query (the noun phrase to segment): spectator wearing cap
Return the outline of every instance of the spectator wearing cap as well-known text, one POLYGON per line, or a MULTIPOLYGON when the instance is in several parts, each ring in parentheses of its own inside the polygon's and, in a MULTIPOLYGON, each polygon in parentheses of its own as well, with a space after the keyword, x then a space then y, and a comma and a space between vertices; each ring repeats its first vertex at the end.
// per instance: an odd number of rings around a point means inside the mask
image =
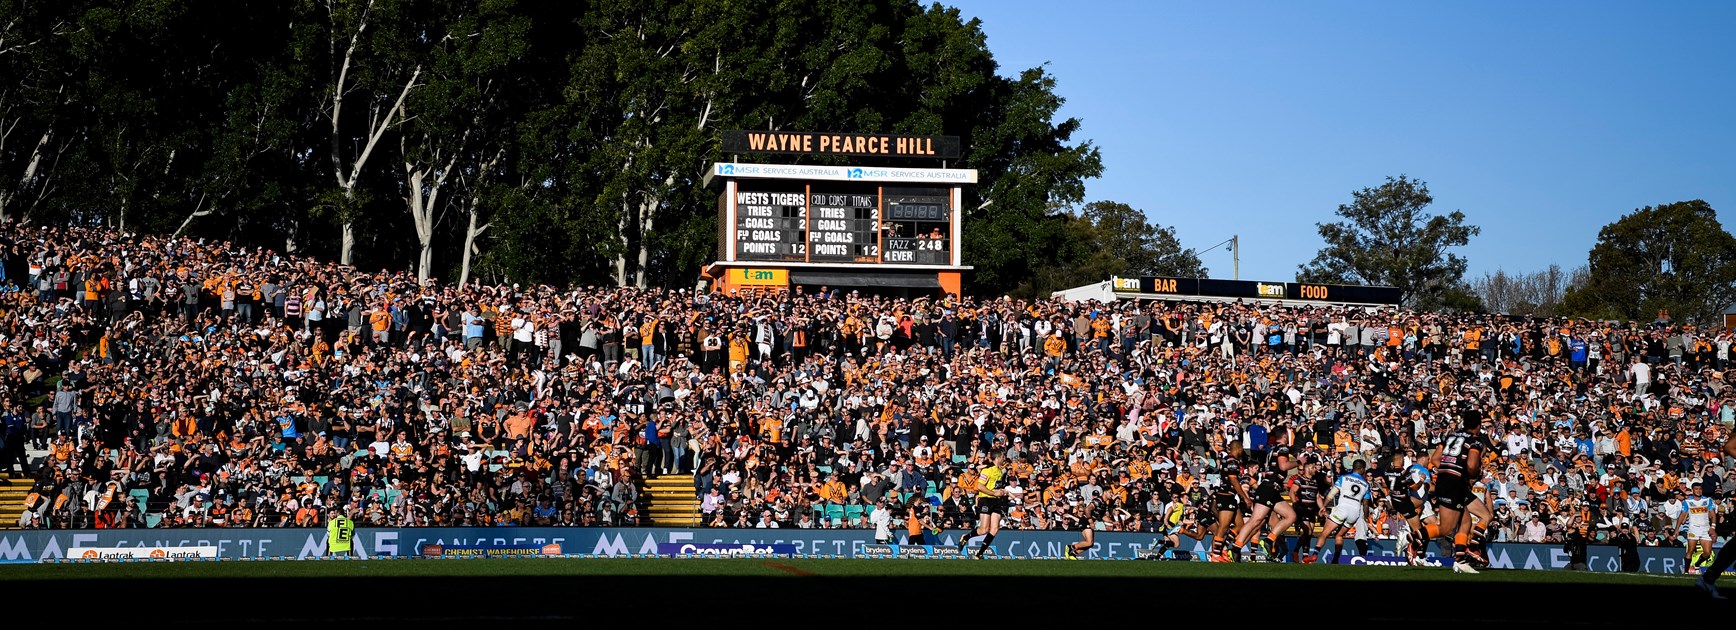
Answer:
POLYGON ((928 435, 921 435, 918 440, 918 444, 912 448, 911 455, 918 471, 926 476, 931 472, 931 468, 934 463, 934 449, 929 445, 930 439, 928 435))
POLYGON ((898 486, 900 492, 906 496, 923 496, 926 491, 927 478, 916 466, 914 462, 906 462, 903 471, 901 471, 898 486))
POLYGON ((848 491, 844 483, 839 478, 836 473, 827 475, 824 483, 820 485, 819 496, 822 501, 830 504, 841 505, 846 502, 848 491))
POLYGON ((877 504, 882 498, 887 496, 893 488, 892 484, 887 480, 884 474, 878 471, 872 471, 865 474, 864 480, 859 483, 859 492, 865 503, 870 504, 877 504))
POLYGON ((877 544, 886 544, 891 541, 891 534, 892 514, 889 508, 890 504, 884 497, 879 497, 870 504, 874 507, 868 517, 868 521, 874 528, 874 536, 877 544))
POLYGON ((713 486, 708 493, 704 494, 701 500, 701 511, 707 521, 723 507, 725 498, 722 494, 721 488, 713 486))

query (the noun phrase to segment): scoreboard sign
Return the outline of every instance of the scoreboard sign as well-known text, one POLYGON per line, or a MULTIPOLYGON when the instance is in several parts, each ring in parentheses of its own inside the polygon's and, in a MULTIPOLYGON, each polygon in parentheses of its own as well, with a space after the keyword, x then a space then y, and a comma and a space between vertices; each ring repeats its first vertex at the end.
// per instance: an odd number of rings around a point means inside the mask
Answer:
POLYGON ((786 131, 754 131, 730 130, 722 133, 722 148, 724 153, 763 153, 911 158, 957 159, 960 155, 960 142, 958 136, 926 136, 786 131))
POLYGON ((1117 292, 1164 295, 1303 301, 1366 304, 1399 304, 1400 290, 1390 287, 1284 282, 1269 282, 1194 278, 1159 277, 1120 278, 1112 278, 1112 289, 1117 292))

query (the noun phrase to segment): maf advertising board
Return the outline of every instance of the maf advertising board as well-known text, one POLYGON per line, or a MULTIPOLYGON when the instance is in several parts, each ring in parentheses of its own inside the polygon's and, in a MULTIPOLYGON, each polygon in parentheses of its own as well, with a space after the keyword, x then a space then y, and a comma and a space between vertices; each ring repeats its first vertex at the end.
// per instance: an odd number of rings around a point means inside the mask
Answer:
MULTIPOLYGON (((560 554, 615 557, 659 555, 667 544, 712 548, 770 547, 776 553, 857 558, 886 557, 889 550, 915 549, 894 538, 892 547, 877 546, 871 530, 761 530, 661 528, 361 528, 354 537, 354 551, 359 558, 419 558, 425 551, 452 549, 512 549, 506 554, 549 557, 558 545, 560 554)), ((193 529, 37 530, 0 532, 0 562, 27 562, 77 560, 90 548, 104 549, 100 553, 143 554, 148 559, 152 550, 195 548, 199 556, 229 560, 278 558, 309 559, 327 557, 325 529, 288 528, 284 529, 193 529)), ((1076 532, 1003 530, 993 548, 998 558, 1061 558, 1065 546, 1079 540, 1076 532)), ((1565 569, 1569 558, 1559 545, 1499 543, 1488 546, 1491 569, 1565 569)), ((1152 534, 1102 532, 1088 557, 1103 559, 1134 559, 1153 548, 1152 534)), ((1679 549, 1641 547, 1641 573, 1682 574, 1685 564, 1679 549)), ((1620 564, 1616 548, 1602 545, 1590 547, 1589 567, 1595 572, 1619 572, 1620 564)), ((1179 549, 1194 558, 1205 558, 1208 550, 1202 542, 1185 539, 1179 549)), ((945 532, 930 541, 934 549, 951 549, 962 532, 945 532)), ((1370 559, 1394 555, 1390 540, 1371 541, 1370 559)), ((488 557, 486 551, 451 556, 488 557)))

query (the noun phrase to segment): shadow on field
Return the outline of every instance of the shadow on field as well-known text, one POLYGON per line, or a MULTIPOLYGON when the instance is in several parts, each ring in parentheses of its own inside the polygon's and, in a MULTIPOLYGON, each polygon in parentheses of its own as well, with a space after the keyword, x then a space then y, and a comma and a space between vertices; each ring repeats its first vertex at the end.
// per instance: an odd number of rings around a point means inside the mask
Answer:
POLYGON ((1156 578, 871 578, 792 575, 788 577, 636 577, 608 576, 416 578, 50 580, 8 585, 8 594, 26 619, 39 616, 46 621, 90 621, 92 616, 144 623, 133 627, 221 626, 238 630, 272 627, 394 628, 409 622, 421 627, 585 627, 602 622, 625 628, 703 627, 772 630, 853 626, 964 625, 975 629, 1004 622, 1020 628, 1047 621, 1098 623, 1119 620, 1158 625, 1180 622, 1192 627, 1235 628, 1258 625, 1327 624, 1356 620, 1404 623, 1406 628, 1444 626, 1623 627, 1670 618, 1730 619, 1731 603, 1707 599, 1684 580, 1659 580, 1657 586, 1569 585, 1456 582, 1422 584, 1403 581, 1264 580, 1156 578))

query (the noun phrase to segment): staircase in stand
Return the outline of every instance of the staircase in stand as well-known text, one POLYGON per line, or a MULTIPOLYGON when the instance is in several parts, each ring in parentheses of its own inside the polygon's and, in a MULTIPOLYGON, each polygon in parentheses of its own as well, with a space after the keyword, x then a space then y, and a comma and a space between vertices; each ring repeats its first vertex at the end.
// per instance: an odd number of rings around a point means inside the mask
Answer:
POLYGON ((24 509, 24 502, 33 486, 33 480, 27 477, 13 473, 0 475, 0 530, 8 530, 19 529, 19 519, 24 509))
POLYGON ((669 527, 691 527, 701 525, 700 501, 696 494, 693 475, 659 475, 641 481, 640 490, 642 513, 648 515, 646 525, 669 527))

